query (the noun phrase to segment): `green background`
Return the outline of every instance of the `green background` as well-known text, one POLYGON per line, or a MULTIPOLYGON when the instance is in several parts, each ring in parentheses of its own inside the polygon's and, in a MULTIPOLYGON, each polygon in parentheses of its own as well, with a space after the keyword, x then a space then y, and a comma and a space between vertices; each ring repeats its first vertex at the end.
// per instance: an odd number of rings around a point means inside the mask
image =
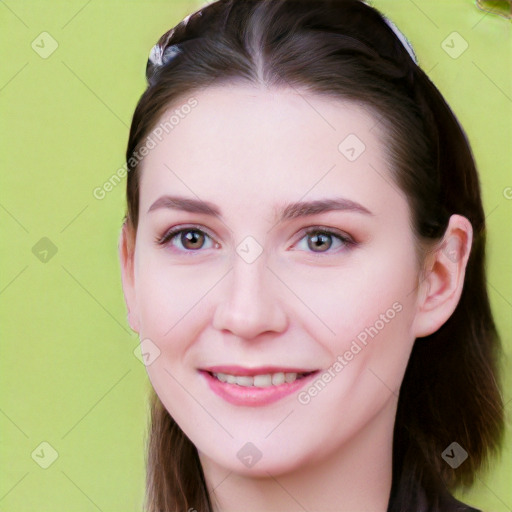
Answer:
MULTIPOLYGON (((1 333, 0 414, 1 450, 0 512, 47 511, 141 511, 144 488, 144 451, 149 383, 144 366, 134 354, 139 339, 128 327, 120 282, 117 242, 124 211, 124 180, 100 201, 92 193, 123 165, 130 121, 137 101, 145 86, 144 72, 149 51, 161 34, 201 5, 198 1, 115 1, 85 0, 53 2, 11 0, 0 3, 2 63, 0 74, 1 144, 0 220, 2 232, 2 254, 0 280, 1 333), (59 454, 52 464, 52 449, 59 454)), ((412 41, 421 65, 448 100, 467 132, 479 167, 488 226, 488 281, 491 303, 507 352, 505 399, 507 403, 508 432, 503 456, 480 475, 474 489, 458 497, 488 512, 512 511, 511 426, 510 372, 512 292, 511 256, 512 168, 511 138, 512 100, 512 23, 498 16, 480 11, 472 0, 416 2, 409 0, 378 0, 373 3, 392 19, 412 41)))

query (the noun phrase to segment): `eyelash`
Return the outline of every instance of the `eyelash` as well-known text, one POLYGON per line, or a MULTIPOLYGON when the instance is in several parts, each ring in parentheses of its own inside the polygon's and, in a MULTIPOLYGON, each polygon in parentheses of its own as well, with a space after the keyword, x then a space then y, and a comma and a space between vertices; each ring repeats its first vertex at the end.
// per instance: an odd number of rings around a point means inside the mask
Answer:
MULTIPOLYGON (((336 230, 320 226, 312 226, 302 231, 300 237, 294 245, 295 245, 308 235, 310 236, 316 234, 326 234, 338 239, 344 245, 345 249, 349 249, 358 244, 351 237, 336 230)), ((199 226, 197 225, 187 225, 185 226, 178 226, 170 229, 162 235, 155 238, 155 243, 160 246, 168 246, 171 241, 179 234, 185 232, 198 232, 208 236, 216 244, 213 236, 199 226)), ((338 253, 344 251, 344 249, 333 251, 329 250, 322 252, 307 251, 315 257, 321 257, 338 253)), ((184 250, 178 249, 178 251, 193 256, 193 253, 198 253, 202 252, 201 249, 193 250, 184 250)))

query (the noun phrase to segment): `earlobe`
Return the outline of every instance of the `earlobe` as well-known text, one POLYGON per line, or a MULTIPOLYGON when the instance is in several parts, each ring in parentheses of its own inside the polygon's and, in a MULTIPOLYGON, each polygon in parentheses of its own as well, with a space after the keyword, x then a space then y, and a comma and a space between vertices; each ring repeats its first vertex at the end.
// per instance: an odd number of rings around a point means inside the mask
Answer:
POLYGON ((121 270, 122 284, 125 301, 128 310, 127 319, 131 329, 138 333, 139 327, 137 317, 137 309, 135 287, 134 262, 135 242, 135 234, 133 228, 125 221, 122 228, 118 245, 121 270))
POLYGON ((418 337, 425 337, 437 331, 450 317, 458 305, 463 288, 466 268, 472 246, 473 232, 471 224, 467 218, 459 215, 452 215, 444 236, 438 247, 429 257, 426 262, 425 277, 419 286, 417 307, 413 325, 413 336, 418 337))

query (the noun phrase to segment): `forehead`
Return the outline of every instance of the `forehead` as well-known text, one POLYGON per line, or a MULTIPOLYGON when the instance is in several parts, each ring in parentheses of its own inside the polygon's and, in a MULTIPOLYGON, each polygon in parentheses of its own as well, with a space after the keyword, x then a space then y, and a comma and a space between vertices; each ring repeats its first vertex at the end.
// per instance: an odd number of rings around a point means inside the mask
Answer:
POLYGON ((208 88, 183 97, 167 110, 156 125, 161 126, 173 116, 172 129, 163 132, 155 146, 143 160, 141 167, 141 211, 154 201, 159 193, 179 193, 200 198, 242 203, 258 197, 264 201, 285 200, 295 201, 307 194, 311 200, 336 190, 340 194, 358 200, 366 193, 400 194, 392 185, 380 125, 368 110, 352 102, 291 89, 272 89, 235 85, 222 85, 208 88), (387 179, 389 190, 382 190, 387 179), (183 108, 194 103, 194 108, 183 108))

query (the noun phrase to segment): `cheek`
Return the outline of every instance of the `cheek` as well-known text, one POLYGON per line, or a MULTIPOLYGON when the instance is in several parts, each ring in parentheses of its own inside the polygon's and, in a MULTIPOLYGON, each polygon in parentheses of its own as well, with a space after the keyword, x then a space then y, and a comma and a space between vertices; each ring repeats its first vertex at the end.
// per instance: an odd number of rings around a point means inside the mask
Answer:
MULTIPOLYGON (((414 291, 417 273, 413 251, 405 243, 403 251, 398 247, 389 249, 389 243, 387 248, 361 251, 353 255, 337 267, 316 268, 308 272, 300 272, 295 269, 282 269, 285 281, 293 283, 293 289, 297 296, 308 306, 309 312, 301 304, 303 325, 318 339, 330 348, 330 352, 342 350, 345 344, 358 337, 362 342, 371 335, 368 331, 375 332, 374 326, 380 333, 386 333, 408 338, 407 327, 412 320, 413 309, 415 297, 414 291)), ((298 301, 295 297, 290 296, 290 305, 298 301)), ((298 308, 294 314, 298 317, 298 308)))
POLYGON ((216 285, 220 282, 226 270, 208 263, 181 265, 170 263, 164 254, 142 256, 139 263, 140 270, 137 285, 137 300, 139 315, 141 340, 148 338, 154 342, 168 361, 180 360, 189 347, 193 345, 212 318, 211 298, 216 285))
POLYGON ((329 356, 329 360, 324 360, 325 368, 330 367, 337 378, 333 378, 332 395, 324 394, 315 406, 328 408, 333 401, 353 405, 355 417, 357 408, 363 404, 369 414, 399 390, 414 340, 411 329, 415 313, 415 295, 414 290, 417 272, 413 247, 406 242, 387 244, 386 248, 366 252, 353 258, 350 265, 336 269, 315 269, 315 279, 297 276, 298 293, 316 314, 303 315, 302 328, 307 330, 311 338, 321 344, 329 356), (336 360, 337 366, 331 367, 336 360))

